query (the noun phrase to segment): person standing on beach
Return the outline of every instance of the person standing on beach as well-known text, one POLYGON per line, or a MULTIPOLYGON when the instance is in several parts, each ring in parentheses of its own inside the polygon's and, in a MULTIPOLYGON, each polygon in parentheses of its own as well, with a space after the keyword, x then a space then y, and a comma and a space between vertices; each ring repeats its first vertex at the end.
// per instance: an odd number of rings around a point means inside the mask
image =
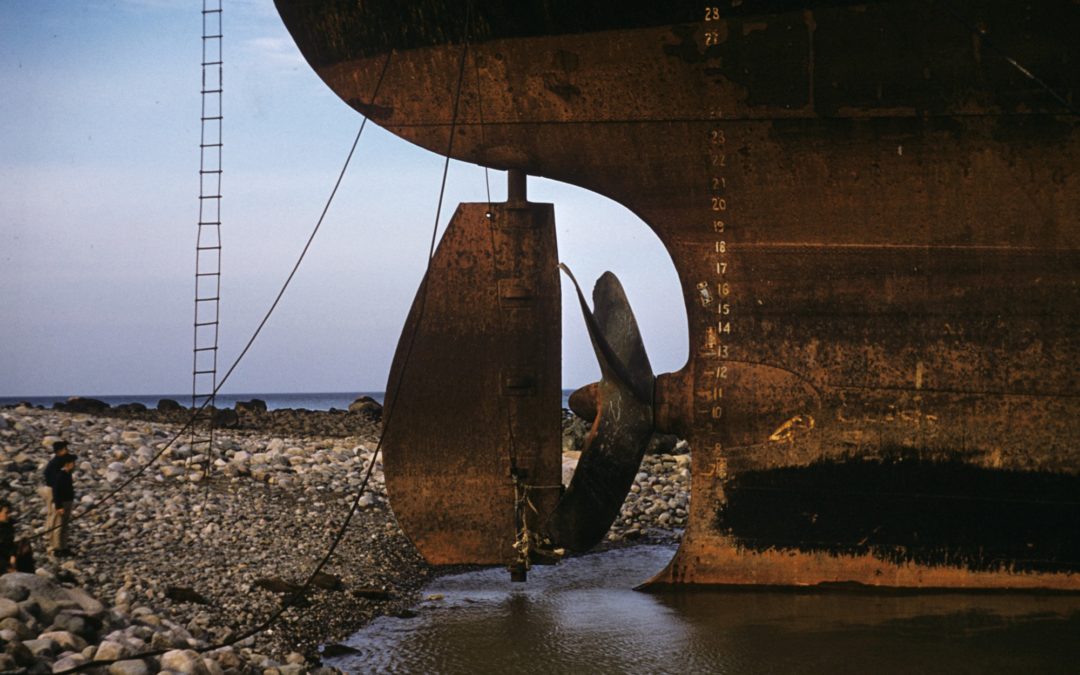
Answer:
POLYGON ((14 524, 10 521, 10 505, 5 501, 0 501, 0 574, 5 573, 14 562, 15 550, 14 524))
POLYGON ((66 556, 72 554, 68 548, 68 530, 74 498, 74 490, 72 473, 76 463, 76 456, 68 454, 64 456, 60 471, 56 475, 52 488, 53 516, 52 521, 47 523, 46 527, 50 534, 49 554, 59 557, 66 556))
POLYGON ((46 506, 46 523, 51 523, 54 518, 54 504, 52 492, 52 487, 57 475, 60 471, 65 457, 69 456, 68 441, 59 440, 52 443, 54 455, 47 464, 44 470, 44 485, 38 490, 46 506))

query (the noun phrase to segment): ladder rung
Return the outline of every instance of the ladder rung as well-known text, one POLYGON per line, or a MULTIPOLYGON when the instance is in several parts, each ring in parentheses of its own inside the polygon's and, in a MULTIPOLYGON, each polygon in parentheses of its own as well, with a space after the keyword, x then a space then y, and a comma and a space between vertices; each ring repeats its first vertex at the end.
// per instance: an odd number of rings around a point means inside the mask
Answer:
POLYGON ((222 11, 221 7, 216 9, 206 9, 202 10, 203 15, 204 14, 219 13, 223 12, 222 11))
MULTIPOLYGON (((217 169, 206 169, 205 165, 214 166, 214 162, 206 162, 207 156, 203 154, 199 172, 201 185, 203 175, 218 175, 218 192, 220 193, 220 177, 223 173, 220 161, 220 150, 223 146, 220 131, 220 125, 224 119, 222 115, 206 115, 208 96, 218 95, 219 102, 223 92, 222 83, 219 76, 217 88, 204 88, 207 82, 214 82, 208 76, 209 69, 215 65, 220 70, 223 65, 221 46, 223 35, 221 20, 223 12, 222 3, 218 1, 218 7, 208 7, 212 2, 204 2, 202 11, 203 19, 203 87, 200 91, 204 102, 203 115, 200 119, 204 137, 202 141, 208 136, 218 135, 218 142, 200 142, 199 148, 204 152, 215 147, 219 150, 217 169), (213 20, 205 17, 218 15, 218 34, 212 34, 213 20), (207 42, 218 40, 218 58, 214 59, 212 55, 213 45, 207 42), (206 123, 219 122, 217 134, 207 133, 208 128, 212 133, 213 129, 206 123), (205 60, 209 54, 211 60, 205 60)), ((193 377, 204 386, 210 384, 206 380, 209 376, 216 380, 217 329, 219 320, 199 321, 195 318, 196 340, 195 353, 210 352, 214 353, 214 369, 193 370, 193 377), (200 342, 208 342, 208 340, 200 340, 198 329, 204 327, 215 327, 213 346, 198 346, 200 342)), ((216 271, 204 272, 198 270, 202 252, 219 251, 223 248, 219 245, 197 245, 196 278, 213 277, 220 279, 220 261, 216 271)), ((197 285, 195 301, 197 318, 200 312, 199 308, 206 303, 217 304, 220 300, 220 292, 216 296, 199 297, 197 285)), ((213 442, 213 430, 209 429, 209 436, 192 435, 192 445, 211 446, 213 442)), ((214 404, 214 392, 198 393, 193 393, 193 402, 200 401, 210 404, 214 404)), ((201 219, 203 208, 200 204, 200 219, 198 223, 200 238, 203 226, 220 228, 221 221, 205 221, 201 219)), ((209 200, 218 200, 220 204, 207 207, 220 209, 221 194, 199 194, 200 203, 209 200)), ((222 112, 218 103, 218 113, 222 112)), ((209 264, 213 259, 205 261, 209 264)))

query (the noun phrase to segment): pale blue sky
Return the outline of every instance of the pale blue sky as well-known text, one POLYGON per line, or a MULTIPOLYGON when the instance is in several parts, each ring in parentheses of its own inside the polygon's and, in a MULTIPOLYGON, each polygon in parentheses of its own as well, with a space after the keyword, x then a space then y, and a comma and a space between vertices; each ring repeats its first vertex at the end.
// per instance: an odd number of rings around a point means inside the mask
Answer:
MULTIPOLYGON (((201 0, 0 0, 0 379, 0 396, 184 393, 190 391, 195 230, 197 222, 201 0)), ((368 124, 344 184, 303 266, 262 336, 222 391, 263 392, 382 390, 403 321, 423 269, 438 195, 443 159, 368 124)), ((315 222, 362 119, 328 90, 301 59, 269 0, 225 0, 223 263, 221 373, 231 363, 275 296, 315 222)), ((625 208, 583 190, 530 178, 530 199, 555 202, 561 257, 588 286, 607 268, 619 275, 636 310, 656 372, 678 369, 686 360, 686 326, 674 269, 656 237, 625 208)), ((598 374, 569 286, 564 285, 564 387, 578 386, 598 374)), ((440 226, 444 226, 459 201, 485 201, 483 169, 453 162, 440 226)), ((505 174, 491 172, 493 198, 505 199, 505 174)))

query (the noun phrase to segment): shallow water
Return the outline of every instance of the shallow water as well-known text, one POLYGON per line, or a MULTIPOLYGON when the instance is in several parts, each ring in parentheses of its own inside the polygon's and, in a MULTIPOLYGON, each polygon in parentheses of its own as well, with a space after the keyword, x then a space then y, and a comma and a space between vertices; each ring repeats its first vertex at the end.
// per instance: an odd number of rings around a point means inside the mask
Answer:
POLYGON ((415 619, 383 617, 344 643, 360 652, 325 661, 351 673, 1076 673, 1080 668, 1080 598, 1068 596, 1009 595, 888 595, 838 592, 822 593, 744 591, 650 594, 631 589, 662 568, 675 552, 671 547, 647 546, 575 558, 554 567, 533 568, 526 584, 511 584, 504 569, 492 569, 440 578, 428 587, 415 619))

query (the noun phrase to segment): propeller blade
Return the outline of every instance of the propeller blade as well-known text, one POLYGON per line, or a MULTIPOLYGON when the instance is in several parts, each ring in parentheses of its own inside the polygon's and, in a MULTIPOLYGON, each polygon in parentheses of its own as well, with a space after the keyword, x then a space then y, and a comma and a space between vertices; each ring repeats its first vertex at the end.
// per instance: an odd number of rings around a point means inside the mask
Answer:
POLYGON ((617 277, 609 271, 601 276, 594 289, 595 312, 589 309, 580 288, 569 269, 559 265, 574 283, 583 315, 602 373, 601 381, 575 392, 575 410, 593 414, 593 422, 573 477, 547 524, 547 534, 556 546, 575 551, 586 551, 601 541, 616 518, 637 473, 648 442, 653 432, 653 389, 655 379, 632 311, 617 277))
POLYGON ((654 376, 637 323, 622 286, 617 277, 612 272, 606 272, 598 279, 593 292, 594 314, 598 328, 622 367, 617 374, 640 401, 652 403, 654 376))

